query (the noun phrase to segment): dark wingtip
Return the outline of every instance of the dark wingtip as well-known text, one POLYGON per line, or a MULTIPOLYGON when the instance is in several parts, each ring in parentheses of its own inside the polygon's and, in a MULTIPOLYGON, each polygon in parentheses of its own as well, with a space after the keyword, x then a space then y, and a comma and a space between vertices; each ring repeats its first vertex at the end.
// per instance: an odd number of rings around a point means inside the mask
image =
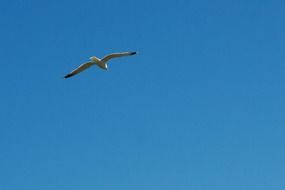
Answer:
POLYGON ((135 52, 131 52, 130 55, 135 55, 137 53, 135 52))
POLYGON ((65 76, 64 77, 65 79, 70 77, 74 75, 68 74, 65 76))

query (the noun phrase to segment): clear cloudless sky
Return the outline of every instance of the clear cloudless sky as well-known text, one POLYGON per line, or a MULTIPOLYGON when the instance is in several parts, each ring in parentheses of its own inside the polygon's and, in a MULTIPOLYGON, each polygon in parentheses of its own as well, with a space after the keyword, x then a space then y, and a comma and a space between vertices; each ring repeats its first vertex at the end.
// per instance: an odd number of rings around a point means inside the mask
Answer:
POLYGON ((47 1, 27 0, 0 0, 0 50, 1 64, 0 87, 0 190, 9 190, 182 190, 285 190, 285 116, 285 88, 285 23, 284 0, 128 0, 51 0, 47 1), (138 51, 138 55, 110 61, 108 72, 94 67, 65 81, 62 77, 93 55, 101 57, 109 52, 138 51))

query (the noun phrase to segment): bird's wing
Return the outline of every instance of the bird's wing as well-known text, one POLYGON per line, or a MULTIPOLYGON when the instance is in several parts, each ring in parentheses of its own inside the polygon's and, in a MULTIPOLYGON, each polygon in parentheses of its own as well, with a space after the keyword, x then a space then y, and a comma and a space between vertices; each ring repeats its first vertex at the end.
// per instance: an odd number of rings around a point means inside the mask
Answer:
POLYGON ((102 60, 104 62, 106 62, 113 58, 121 57, 126 56, 134 55, 137 53, 135 52, 124 52, 120 53, 113 53, 105 56, 102 60))
POLYGON ((64 77, 64 78, 68 78, 73 76, 81 72, 86 69, 95 64, 94 62, 87 62, 83 64, 82 64, 77 68, 69 73, 65 76, 64 77))

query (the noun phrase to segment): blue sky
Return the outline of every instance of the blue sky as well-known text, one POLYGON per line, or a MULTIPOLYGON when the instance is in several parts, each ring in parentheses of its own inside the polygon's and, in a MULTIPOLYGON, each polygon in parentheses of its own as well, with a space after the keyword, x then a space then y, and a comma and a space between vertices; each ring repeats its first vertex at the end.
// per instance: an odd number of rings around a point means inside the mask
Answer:
POLYGON ((284 87, 285 77, 284 52, 285 46, 284 1, 247 0, 216 0, 137 1, 125 0, 83 1, 65 0, 60 1, 12 0, 0 0, 0 7, 0 52, 2 71, 0 77, 1 93, 0 122, 0 190, 78 190, 100 189, 105 190, 187 190, 191 189, 206 190, 265 190, 270 189, 281 190, 285 188, 285 154, 284 150, 285 118, 284 87), (65 81, 63 76, 93 55, 101 57, 108 53, 121 51, 137 51, 138 55, 115 60, 109 63, 109 73, 95 67, 65 81))

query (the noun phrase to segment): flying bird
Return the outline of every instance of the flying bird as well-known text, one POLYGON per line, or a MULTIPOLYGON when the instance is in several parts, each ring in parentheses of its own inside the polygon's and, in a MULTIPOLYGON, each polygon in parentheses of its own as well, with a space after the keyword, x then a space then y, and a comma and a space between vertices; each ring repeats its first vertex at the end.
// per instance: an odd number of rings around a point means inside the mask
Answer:
POLYGON ((64 78, 68 78, 73 76, 77 74, 94 65, 96 65, 102 69, 107 70, 108 70, 108 66, 107 63, 110 59, 120 57, 134 55, 137 53, 135 52, 122 52, 120 53, 115 53, 109 54, 104 57, 101 59, 100 59, 95 56, 90 57, 90 61, 82 64, 77 68, 66 75, 65 74, 64 78))

